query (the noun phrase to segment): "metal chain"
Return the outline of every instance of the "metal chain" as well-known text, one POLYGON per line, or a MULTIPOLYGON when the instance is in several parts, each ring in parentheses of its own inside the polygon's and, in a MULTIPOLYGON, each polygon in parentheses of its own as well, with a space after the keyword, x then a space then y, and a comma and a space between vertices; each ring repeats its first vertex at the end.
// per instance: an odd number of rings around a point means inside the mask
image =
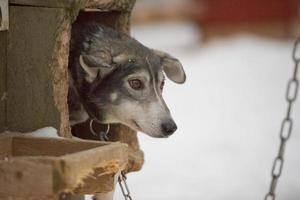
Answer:
MULTIPOLYGON (((129 188, 127 184, 127 175, 126 177, 125 173, 121 172, 118 178, 118 182, 125 200, 132 200, 132 198, 130 194, 129 188)), ((100 140, 105 141, 109 141, 109 140, 108 134, 110 130, 110 126, 111 125, 107 124, 107 128, 106 131, 101 131, 100 133, 96 133, 96 131, 94 131, 93 124, 94 121, 98 122, 97 120, 93 119, 92 119, 89 124, 89 127, 91 132, 94 136, 98 136, 100 140)))
POLYGON ((275 159, 274 158, 273 166, 271 171, 271 175, 272 179, 271 180, 269 192, 266 195, 264 200, 275 200, 276 195, 275 192, 279 177, 281 176, 284 163, 284 153, 286 145, 286 143, 290 137, 292 132, 293 125, 293 121, 291 117, 291 113, 293 106, 293 105, 296 100, 298 91, 299 81, 297 76, 298 68, 300 61, 300 38, 297 38, 294 44, 294 47, 292 53, 292 58, 294 62, 294 69, 292 77, 288 82, 286 90, 286 94, 285 98, 287 102, 288 106, 287 107, 287 111, 286 115, 281 124, 280 133, 280 144, 278 153, 275 159))
POLYGON ((120 187, 125 200, 132 200, 132 198, 130 194, 129 188, 127 184, 127 180, 126 182, 127 178, 126 176, 123 172, 119 175, 118 179, 119 185, 120 187))

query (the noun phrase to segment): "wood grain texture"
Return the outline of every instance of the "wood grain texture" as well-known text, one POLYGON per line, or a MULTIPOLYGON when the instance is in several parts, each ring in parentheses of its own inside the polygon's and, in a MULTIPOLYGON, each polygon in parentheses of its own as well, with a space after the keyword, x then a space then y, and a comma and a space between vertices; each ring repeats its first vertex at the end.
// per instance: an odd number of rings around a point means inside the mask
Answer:
POLYGON ((125 12, 131 12, 132 9, 135 3, 135 0, 86 0, 85 8, 95 8, 99 9, 103 11, 116 11, 114 10, 125 12))
POLYGON ((95 170, 93 174, 90 175, 84 179, 82 184, 74 190, 74 193, 77 194, 88 194, 105 193, 113 191, 115 186, 116 181, 115 183, 116 176, 118 176, 118 172, 117 174, 110 174, 112 173, 107 174, 104 170, 104 169, 99 168, 95 170), (101 175, 100 177, 98 176, 101 175))
POLYGON ((50 196, 57 195, 63 193, 70 193, 75 190, 78 193, 88 193, 92 190, 100 192, 104 192, 111 191, 114 187, 114 175, 125 168, 128 154, 126 145, 119 143, 113 143, 68 139, 40 138, 36 138, 25 136, 2 136, 0 139, 1 148, 0 155, 0 197, 9 196, 19 197, 50 196), (95 183, 101 183, 96 186, 95 183))
POLYGON ((6 91, 6 64, 7 58, 6 60, 7 52, 7 33, 6 31, 4 32, 0 32, 0 133, 4 131, 5 129, 5 125, 6 113, 5 109, 6 91))
POLYGON ((64 15, 64 9, 39 8, 35 7, 26 7, 10 6, 10 29, 8 37, 8 50, 7 89, 8 96, 7 105, 7 125, 10 130, 24 132, 29 132, 36 129, 47 126, 53 126, 59 130, 60 124, 60 114, 55 105, 52 84, 52 72, 49 66, 55 46, 56 35, 56 31, 59 27, 64 15))
POLYGON ((9 3, 21 5, 34 6, 52 8, 66 8, 75 9, 92 8, 96 8, 102 10, 110 11, 114 10, 125 11, 125 10, 130 11, 132 8, 135 2, 135 0, 9 0, 9 3))
POLYGON ((40 195, 44 196, 53 194, 52 187, 48 187, 53 185, 52 170, 51 166, 46 164, 42 164, 34 162, 22 160, 11 160, 7 161, 0 161, 0 196, 32 196, 33 192, 36 195, 40 195))
MULTIPOLYGON (((0 156, 0 160, 4 160, 7 157, 12 156, 11 146, 12 144, 12 139, 8 137, 7 138, 1 139, 0 142, 0 152, 1 152, 0 156)), ((3 134, 4 135, 3 133, 1 136, 1 138, 3 134)))
POLYGON ((65 16, 59 20, 60 25, 56 31, 56 38, 54 44, 55 44, 54 49, 52 53, 52 58, 49 67, 52 72, 52 77, 53 96, 56 108, 57 108, 60 114, 60 123, 59 132, 60 136, 70 138, 72 137, 71 132, 69 121, 69 116, 67 100, 69 85, 68 67, 69 47, 71 31, 71 18, 65 14, 65 16))
MULTIPOLYGON (((60 200, 59 196, 55 195, 56 196, 50 195, 52 196, 47 196, 31 197, 26 197, 26 200, 60 200)), ((22 197, 1 197, 0 195, 0 200, 24 200, 24 198, 22 197)), ((78 199, 72 199, 75 200, 80 200, 78 199)))
MULTIPOLYGON (((118 124, 115 124, 111 125, 110 130, 108 136, 110 141, 115 142, 119 141, 120 142, 128 144, 128 149, 129 153, 127 166, 126 169, 127 172, 137 171, 141 169, 143 165, 144 161, 144 154, 142 150, 140 149, 138 140, 137 135, 137 133, 128 127, 123 125, 118 124)), ((74 126, 72 128, 72 133, 77 137, 79 137, 85 139, 99 140, 99 138, 93 135, 89 130, 89 120, 88 122, 74 126)), ((106 130, 106 126, 104 126, 100 124, 95 123, 93 126, 96 132, 98 132, 106 130)))
POLYGON ((9 0, 9 3, 12 4, 24 5, 31 6, 43 7, 54 8, 71 8, 75 6, 76 4, 80 4, 85 2, 85 0, 9 0))

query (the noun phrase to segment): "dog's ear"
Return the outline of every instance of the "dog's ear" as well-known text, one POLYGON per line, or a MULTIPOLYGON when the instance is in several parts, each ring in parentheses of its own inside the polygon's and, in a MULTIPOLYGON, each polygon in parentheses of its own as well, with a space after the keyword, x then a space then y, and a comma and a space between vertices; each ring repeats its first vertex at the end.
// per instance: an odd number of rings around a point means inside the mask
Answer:
POLYGON ((115 69, 115 67, 124 62, 128 59, 127 56, 122 54, 112 57, 108 54, 103 53, 103 54, 99 53, 98 55, 97 53, 97 57, 92 55, 80 55, 79 60, 80 65, 82 68, 86 73, 85 79, 89 82, 93 82, 97 77, 103 78, 115 69))
POLYGON ((157 50, 153 50, 155 54, 159 56, 161 61, 162 67, 165 73, 168 78, 176 83, 180 84, 184 83, 186 79, 186 75, 184 71, 183 67, 179 60, 175 58, 164 52, 157 50))

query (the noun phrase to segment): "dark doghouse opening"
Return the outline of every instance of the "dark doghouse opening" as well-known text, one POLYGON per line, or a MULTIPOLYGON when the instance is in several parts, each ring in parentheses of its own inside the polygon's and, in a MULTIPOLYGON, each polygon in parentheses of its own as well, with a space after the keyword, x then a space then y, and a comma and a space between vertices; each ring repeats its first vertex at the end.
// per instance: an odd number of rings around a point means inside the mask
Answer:
POLYGON ((90 23, 96 23, 108 26, 113 28, 118 29, 118 21, 121 15, 121 12, 119 11, 100 12, 96 11, 80 11, 80 12, 74 24, 80 24, 85 23, 83 24, 90 23))
POLYGON ((2 10, 0 6, 0 27, 2 24, 2 20, 3 16, 2 15, 2 10))

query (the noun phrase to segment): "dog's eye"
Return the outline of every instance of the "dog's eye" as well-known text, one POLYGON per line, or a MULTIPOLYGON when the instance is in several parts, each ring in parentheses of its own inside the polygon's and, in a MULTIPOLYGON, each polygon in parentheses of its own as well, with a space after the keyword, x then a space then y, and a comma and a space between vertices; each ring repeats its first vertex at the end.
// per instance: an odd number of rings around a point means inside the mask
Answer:
POLYGON ((128 81, 130 86, 131 86, 132 89, 136 90, 140 90, 144 88, 144 86, 141 80, 137 79, 132 79, 128 81))
POLYGON ((165 81, 162 81, 161 86, 160 84, 160 89, 163 90, 165 83, 165 81))

